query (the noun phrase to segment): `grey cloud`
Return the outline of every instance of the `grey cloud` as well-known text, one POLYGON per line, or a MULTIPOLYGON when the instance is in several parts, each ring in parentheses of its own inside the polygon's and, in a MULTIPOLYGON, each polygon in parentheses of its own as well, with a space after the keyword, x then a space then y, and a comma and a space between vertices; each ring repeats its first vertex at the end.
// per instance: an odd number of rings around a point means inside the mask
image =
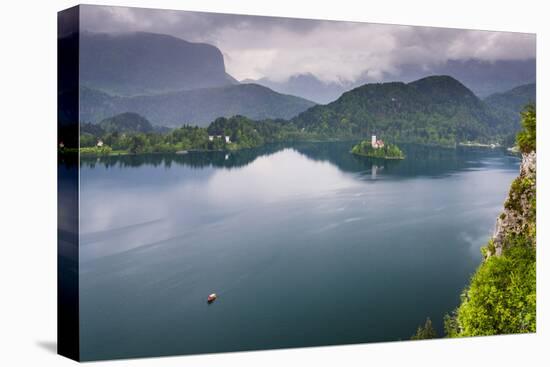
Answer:
POLYGON ((190 41, 212 43, 224 53, 228 72, 238 79, 267 77, 277 80, 283 80, 291 75, 299 73, 311 73, 326 81, 350 81, 366 74, 373 78, 388 73, 398 74, 402 64, 433 65, 450 59, 517 60, 535 57, 535 36, 530 34, 422 27, 282 18, 120 7, 84 6, 81 24, 84 30, 96 32, 121 32, 144 31, 168 34, 190 41))

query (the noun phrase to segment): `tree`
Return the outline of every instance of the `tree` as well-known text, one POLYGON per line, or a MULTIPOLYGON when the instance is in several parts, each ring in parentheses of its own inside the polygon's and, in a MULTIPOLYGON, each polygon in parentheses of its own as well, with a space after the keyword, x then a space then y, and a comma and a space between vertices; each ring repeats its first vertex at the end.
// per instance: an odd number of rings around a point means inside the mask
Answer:
POLYGON ((146 137, 141 134, 136 134, 131 136, 130 141, 129 149, 130 153, 135 154, 144 152, 147 142, 146 137))
POLYGON ((416 334, 411 337, 411 340, 415 340, 430 339, 437 338, 437 334, 433 326, 430 318, 428 317, 424 325, 418 327, 416 334))
POLYGON ((82 133, 80 136, 80 147, 93 147, 96 145, 97 139, 96 137, 91 134, 87 133, 82 133))
POLYGON ((517 135, 517 143, 519 147, 521 152, 528 153, 532 151, 536 151, 536 109, 534 105, 527 105, 522 112, 521 117, 522 115, 521 125, 522 123, 522 129, 517 135))

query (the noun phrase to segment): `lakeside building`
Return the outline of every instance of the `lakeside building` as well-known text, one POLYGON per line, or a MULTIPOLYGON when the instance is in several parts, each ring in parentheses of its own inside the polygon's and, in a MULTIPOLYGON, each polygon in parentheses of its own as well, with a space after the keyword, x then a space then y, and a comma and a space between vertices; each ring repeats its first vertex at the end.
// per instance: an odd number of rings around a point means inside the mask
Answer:
POLYGON ((371 138, 371 144, 372 148, 376 149, 384 147, 384 143, 383 140, 377 140, 376 135, 372 135, 371 138))
POLYGON ((220 139, 224 138, 226 143, 231 143, 230 136, 214 135, 216 136, 210 135, 208 137, 209 141, 213 141, 215 137, 216 138, 220 139))

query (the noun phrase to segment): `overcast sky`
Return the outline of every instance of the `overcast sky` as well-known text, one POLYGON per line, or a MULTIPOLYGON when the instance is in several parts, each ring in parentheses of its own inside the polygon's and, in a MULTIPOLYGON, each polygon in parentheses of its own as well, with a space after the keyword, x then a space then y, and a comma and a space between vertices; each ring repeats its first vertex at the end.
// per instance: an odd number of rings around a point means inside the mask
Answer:
POLYGON ((135 8, 96 6, 83 6, 81 16, 81 29, 96 32, 122 32, 145 31, 172 35, 193 42, 205 42, 217 46, 224 55, 227 72, 239 80, 247 78, 257 79, 263 77, 281 81, 294 74, 310 72, 325 81, 352 81, 365 72, 374 79, 386 72, 399 74, 399 64, 412 63, 427 66, 450 59, 517 60, 535 57, 535 34, 481 31, 344 22, 249 16, 135 8))

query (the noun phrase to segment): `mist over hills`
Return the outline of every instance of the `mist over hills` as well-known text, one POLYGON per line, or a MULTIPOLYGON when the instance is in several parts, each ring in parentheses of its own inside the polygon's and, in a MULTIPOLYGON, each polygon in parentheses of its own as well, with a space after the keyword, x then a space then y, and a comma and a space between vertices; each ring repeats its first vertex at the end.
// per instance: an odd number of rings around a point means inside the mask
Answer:
POLYGON ((433 75, 449 75, 459 80, 479 97, 483 98, 495 93, 502 92, 523 84, 534 83, 536 79, 536 59, 518 60, 498 60, 493 62, 474 59, 467 60, 449 60, 443 63, 431 65, 403 64, 393 73, 384 73, 381 78, 376 79, 368 75, 368 70, 353 81, 333 82, 327 82, 320 79, 310 73, 296 74, 283 81, 274 81, 268 78, 262 78, 257 80, 247 79, 246 81, 260 84, 282 93, 297 95, 321 104, 325 104, 336 100, 342 93, 367 83, 390 82, 394 81, 409 82, 433 75))
POLYGON ((401 80, 407 82, 412 81, 430 75, 448 75, 459 80, 479 97, 484 98, 494 93, 503 92, 518 86, 536 82, 536 59, 516 60, 503 60, 489 61, 474 59, 467 60, 452 60, 430 67, 424 68, 412 64, 403 66, 401 73, 401 80))
POLYGON ((303 74, 297 74, 293 75, 284 81, 274 81, 265 77, 257 80, 249 79, 243 80, 242 82, 256 83, 265 86, 278 92, 299 96, 320 104, 325 104, 335 100, 351 86, 333 82, 326 82, 319 79, 314 75, 310 73, 305 73, 303 74))

